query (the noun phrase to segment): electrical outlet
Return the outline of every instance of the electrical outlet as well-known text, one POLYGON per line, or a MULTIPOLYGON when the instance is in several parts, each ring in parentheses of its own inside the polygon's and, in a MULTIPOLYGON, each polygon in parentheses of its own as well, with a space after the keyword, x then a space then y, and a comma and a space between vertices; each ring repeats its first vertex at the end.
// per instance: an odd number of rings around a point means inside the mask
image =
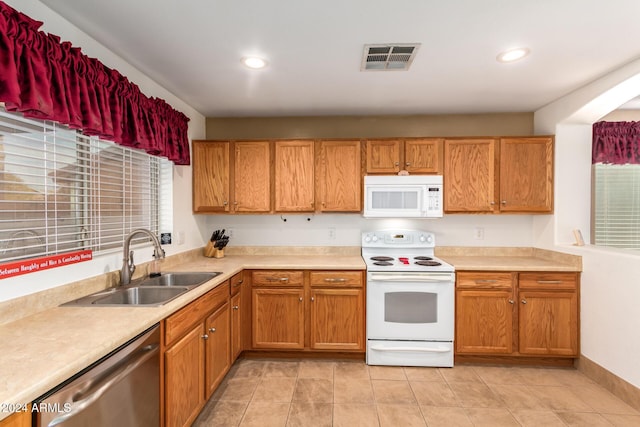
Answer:
POLYGON ((474 236, 476 240, 483 240, 484 238, 484 228, 482 227, 476 227, 474 230, 474 236))
POLYGON ((336 236, 336 230, 334 227, 330 227, 328 230, 328 238, 331 240, 335 240, 336 236))
POLYGON ((227 229, 225 233, 229 238, 232 238, 234 233, 234 231, 231 227, 230 229, 227 229))

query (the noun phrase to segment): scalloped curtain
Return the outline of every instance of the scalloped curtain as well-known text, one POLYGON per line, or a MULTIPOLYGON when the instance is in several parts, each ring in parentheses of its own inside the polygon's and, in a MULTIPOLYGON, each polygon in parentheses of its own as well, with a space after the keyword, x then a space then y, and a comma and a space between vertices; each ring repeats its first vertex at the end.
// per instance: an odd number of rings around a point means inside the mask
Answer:
POLYGON ((58 36, 38 31, 43 23, 29 17, 0 1, 0 102, 4 102, 7 110, 20 112, 28 117, 56 121, 78 130, 87 135, 95 135, 122 145, 143 150, 150 154, 165 157, 179 165, 186 165, 190 163, 188 139, 187 135, 189 118, 159 98, 149 98, 142 93, 139 88, 116 70, 107 67, 95 58, 90 58, 68 42, 61 42, 58 36))
POLYGON ((619 164, 640 164, 640 122, 609 122, 604 121, 593 124, 592 163, 619 164))

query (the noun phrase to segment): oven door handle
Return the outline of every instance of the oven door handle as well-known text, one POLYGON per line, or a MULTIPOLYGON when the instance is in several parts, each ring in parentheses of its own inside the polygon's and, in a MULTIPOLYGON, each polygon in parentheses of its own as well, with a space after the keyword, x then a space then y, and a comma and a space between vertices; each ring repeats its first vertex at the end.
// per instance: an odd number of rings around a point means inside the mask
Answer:
POLYGON ((382 274, 378 274, 372 273, 369 278, 369 280, 374 281, 397 282, 452 282, 454 279, 454 275, 451 273, 447 273, 442 275, 432 274, 410 275, 395 274, 395 275, 382 274))
POLYGON ((378 351, 384 351, 407 352, 411 352, 434 353, 444 353, 451 352, 451 348, 445 348, 441 347, 435 348, 427 348, 405 347, 380 347, 372 346, 371 349, 378 351))

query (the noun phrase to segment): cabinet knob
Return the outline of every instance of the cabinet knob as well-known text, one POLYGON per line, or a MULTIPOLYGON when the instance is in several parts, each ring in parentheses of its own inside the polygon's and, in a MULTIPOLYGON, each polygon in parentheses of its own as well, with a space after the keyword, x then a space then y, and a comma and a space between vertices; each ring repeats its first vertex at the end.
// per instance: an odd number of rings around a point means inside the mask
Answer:
POLYGON ((241 280, 234 284, 233 286, 236 287, 240 286, 243 282, 243 279, 241 279, 241 280))
POLYGON ((302 302, 303 300, 303 298, 301 297, 299 297, 299 301, 302 302))
POLYGON ((224 200, 226 201, 223 201, 223 206, 227 206, 228 205, 228 201, 224 200))
POLYGON ((509 304, 513 304, 512 305, 514 304, 514 300, 510 299, 508 300, 509 304))
POLYGON ((238 205, 238 202, 236 201, 234 201, 234 205, 238 205))
POLYGON ((216 332, 216 328, 212 328, 214 327, 210 328, 209 327, 209 332, 214 333, 216 332))
POLYGON ((200 337, 206 340, 208 339, 208 336, 209 335, 205 334, 200 337))
POLYGON ((399 166, 399 162, 395 162, 394 164, 395 166, 399 166))
POLYGON ((410 166, 412 164, 410 162, 406 162, 405 164, 406 166, 410 166))
POLYGON ((315 299, 314 297, 311 297, 311 300, 312 302, 316 300, 315 299))
POLYGON ((521 300, 522 304, 527 304, 527 303, 526 299, 523 299, 521 300))
POLYGON ((232 310, 239 310, 239 306, 236 305, 236 306, 231 307, 234 309, 232 310))
POLYGON ((489 202, 489 204, 493 206, 494 204, 495 206, 495 202, 493 201, 489 202))
POLYGON ((506 205, 507 203, 507 201, 506 200, 502 200, 501 203, 502 205, 506 205))

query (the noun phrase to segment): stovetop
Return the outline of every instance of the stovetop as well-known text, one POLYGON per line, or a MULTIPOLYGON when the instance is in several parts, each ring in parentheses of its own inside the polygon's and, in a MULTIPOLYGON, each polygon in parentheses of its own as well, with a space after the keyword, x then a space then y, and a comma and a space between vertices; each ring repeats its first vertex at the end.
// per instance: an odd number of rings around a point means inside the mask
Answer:
POLYGON ((384 271, 397 272, 401 271, 418 272, 422 271, 435 272, 454 272, 453 266, 434 256, 435 244, 435 235, 430 232, 415 230, 385 230, 362 233, 362 256, 367 266, 367 271, 384 271))

